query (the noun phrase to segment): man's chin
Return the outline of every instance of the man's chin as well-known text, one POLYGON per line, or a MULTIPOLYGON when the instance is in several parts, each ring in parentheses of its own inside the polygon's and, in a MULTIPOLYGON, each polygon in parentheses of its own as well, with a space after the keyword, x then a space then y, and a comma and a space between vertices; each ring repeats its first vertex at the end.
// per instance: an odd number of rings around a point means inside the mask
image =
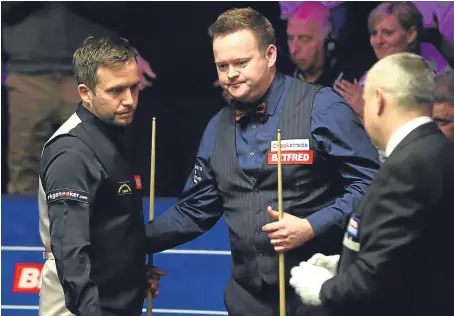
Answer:
POLYGON ((295 65, 301 70, 299 71, 306 72, 308 70, 308 66, 306 62, 301 60, 292 60, 295 65))
POLYGON ((247 104, 248 103, 253 102, 250 99, 245 96, 240 96, 238 97, 234 97, 233 99, 241 103, 247 104))
POLYGON ((128 119, 117 119, 115 122, 116 125, 120 127, 125 127, 131 124, 132 124, 133 120, 132 118, 128 119))
POLYGON ((248 102, 248 94, 243 92, 237 91, 233 91, 233 93, 229 93, 232 98, 237 101, 242 102, 248 102))

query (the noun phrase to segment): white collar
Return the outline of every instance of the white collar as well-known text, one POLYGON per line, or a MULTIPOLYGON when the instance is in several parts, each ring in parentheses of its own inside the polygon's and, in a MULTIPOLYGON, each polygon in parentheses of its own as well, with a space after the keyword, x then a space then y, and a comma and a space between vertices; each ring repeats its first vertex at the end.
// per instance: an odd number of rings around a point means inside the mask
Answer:
POLYGON ((433 121, 431 117, 426 116, 422 116, 411 120, 406 123, 397 129, 397 131, 392 135, 387 144, 386 149, 386 157, 389 157, 394 150, 404 138, 417 128, 422 125, 433 121))

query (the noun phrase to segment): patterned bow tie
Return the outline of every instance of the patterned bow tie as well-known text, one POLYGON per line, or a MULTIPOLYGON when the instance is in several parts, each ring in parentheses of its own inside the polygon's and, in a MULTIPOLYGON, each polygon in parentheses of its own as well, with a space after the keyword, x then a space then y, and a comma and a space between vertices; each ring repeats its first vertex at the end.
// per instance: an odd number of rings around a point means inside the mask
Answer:
POLYGON ((261 102, 255 109, 249 109, 241 110, 237 109, 235 110, 236 114, 236 122, 239 122, 243 117, 248 116, 257 118, 261 123, 265 123, 268 118, 267 108, 265 102, 261 102))

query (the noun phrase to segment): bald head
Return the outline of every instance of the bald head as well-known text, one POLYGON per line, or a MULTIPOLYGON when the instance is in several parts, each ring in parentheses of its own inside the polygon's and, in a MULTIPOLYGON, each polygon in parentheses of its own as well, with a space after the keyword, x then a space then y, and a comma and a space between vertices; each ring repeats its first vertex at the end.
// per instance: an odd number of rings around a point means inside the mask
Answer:
POLYGON ((398 128, 414 118, 425 116, 430 116, 432 111, 433 95, 435 84, 431 68, 421 56, 410 53, 399 53, 385 57, 379 61, 368 71, 364 91, 364 125, 370 137, 376 145, 384 150, 390 138, 398 128))
POLYGON ((396 106, 405 107, 405 110, 416 110, 421 107, 425 107, 430 106, 433 102, 433 94, 435 86, 432 70, 425 60, 421 56, 410 53, 398 53, 386 57, 377 62, 368 72, 366 80, 366 89, 372 90, 381 89, 392 99, 396 106))
POLYGON ((305 2, 296 8, 292 13, 289 18, 290 19, 310 20, 319 22, 320 26, 327 27, 331 27, 331 18, 330 9, 320 3, 316 2, 305 2))

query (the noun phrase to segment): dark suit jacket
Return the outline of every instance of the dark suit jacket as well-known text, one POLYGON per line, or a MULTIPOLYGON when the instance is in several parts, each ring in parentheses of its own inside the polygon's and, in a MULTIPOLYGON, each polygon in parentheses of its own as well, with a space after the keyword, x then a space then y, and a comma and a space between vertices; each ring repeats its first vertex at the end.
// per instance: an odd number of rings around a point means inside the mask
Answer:
POLYGON ((323 284, 320 295, 325 315, 384 315, 388 316, 453 315, 454 293, 454 266, 452 261, 454 246, 454 147, 433 122, 421 126, 410 133, 396 148, 376 175, 375 180, 369 187, 355 214, 357 224, 353 223, 347 230, 338 275, 323 284), (359 242, 360 251, 353 251, 355 241, 359 242))

